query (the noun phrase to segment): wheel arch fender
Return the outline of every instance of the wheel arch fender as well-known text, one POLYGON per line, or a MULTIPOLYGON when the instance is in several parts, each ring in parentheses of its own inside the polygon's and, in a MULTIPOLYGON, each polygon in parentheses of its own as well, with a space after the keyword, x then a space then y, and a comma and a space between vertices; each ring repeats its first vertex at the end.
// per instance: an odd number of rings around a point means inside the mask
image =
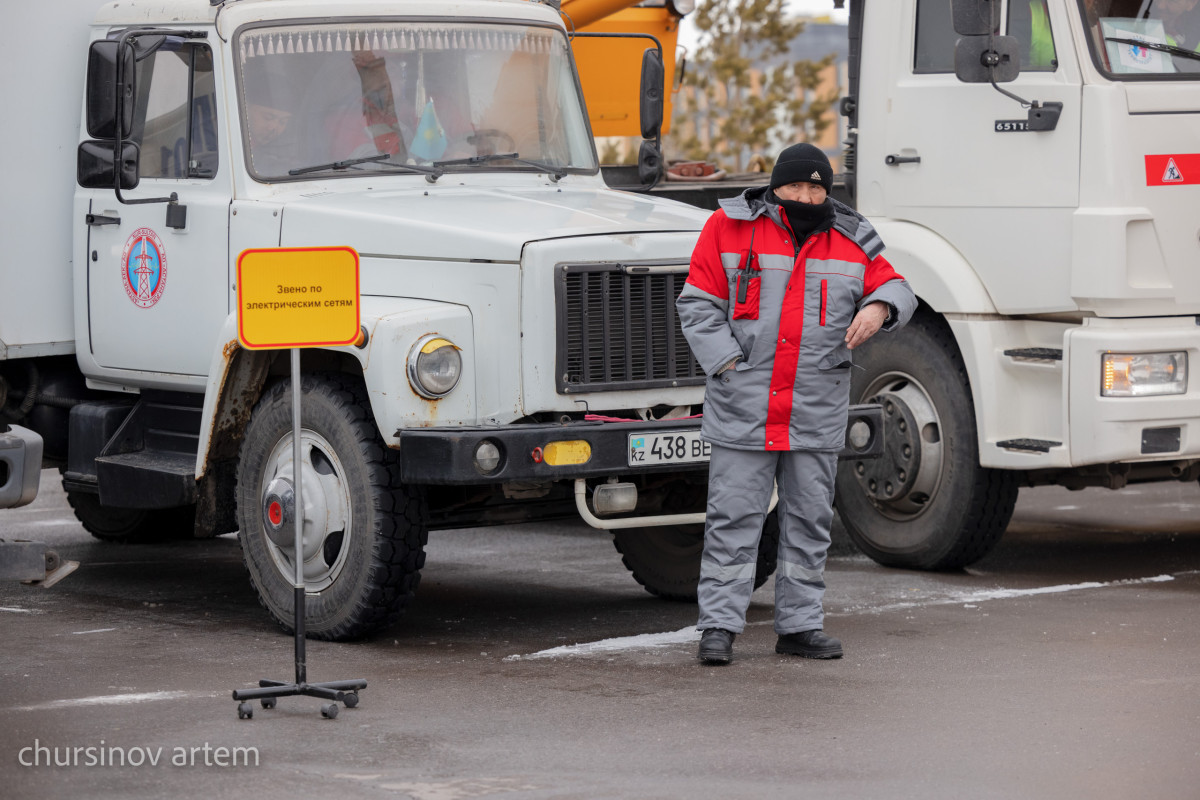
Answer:
POLYGON ((879 220, 873 222, 887 246, 884 256, 907 281, 919 299, 918 313, 938 318, 939 322, 948 326, 966 370, 980 446, 989 427, 984 411, 990 404, 980 402, 979 392, 995 383, 984 379, 989 373, 985 364, 992 342, 978 337, 991 328, 967 323, 1001 317, 986 287, 970 263, 950 242, 928 228, 903 220, 879 220))
POLYGON ((883 255, 906 280, 920 299, 933 310, 941 314, 997 314, 997 309, 987 289, 972 266, 952 244, 928 228, 905 221, 883 219, 871 221, 887 245, 883 255))
POLYGON ((245 351, 239 344, 237 314, 229 314, 223 324, 217 338, 218 344, 212 355, 205 388, 197 453, 196 473, 198 478, 204 478, 212 461, 230 453, 236 458, 237 446, 222 435, 233 432, 239 440, 250 412, 262 391, 271 355, 269 351, 245 351), (244 390, 235 393, 244 398, 249 395, 244 418, 239 425, 233 421, 231 411, 234 380, 243 375, 244 390), (253 375, 253 380, 245 380, 253 375))
MULTIPOLYGON (((288 350, 252 350, 242 347, 239 341, 237 315, 231 313, 223 324, 211 360, 205 390, 197 454, 196 474, 198 478, 204 478, 214 463, 226 460, 236 460, 243 433, 255 406, 272 379, 290 374, 288 350)), ((350 346, 334 349, 315 348, 302 350, 302 370, 307 371, 318 370, 347 373, 363 377, 365 356, 359 348, 350 346)), ((370 320, 363 327, 369 330, 370 320)))
MULTIPOLYGON (((239 342, 237 317, 236 313, 228 315, 222 326, 211 359, 205 389, 195 468, 198 484, 196 527, 198 535, 209 536, 236 530, 236 476, 239 451, 246 427, 260 398, 272 381, 290 374, 290 361, 285 350, 252 350, 242 347, 239 342)), ((361 359, 353 354, 355 347, 328 350, 315 348, 302 350, 302 369, 343 372, 362 377, 363 369, 361 359)))

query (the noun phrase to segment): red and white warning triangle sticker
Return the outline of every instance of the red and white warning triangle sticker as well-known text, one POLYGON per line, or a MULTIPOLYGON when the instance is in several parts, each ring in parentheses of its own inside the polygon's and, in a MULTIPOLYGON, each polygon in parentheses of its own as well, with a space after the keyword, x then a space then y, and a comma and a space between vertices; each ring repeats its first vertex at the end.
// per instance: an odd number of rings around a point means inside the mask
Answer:
POLYGON ((1200 153, 1176 153, 1144 155, 1146 186, 1175 186, 1200 184, 1200 153))
POLYGON ((1166 166, 1162 179, 1163 183, 1175 183, 1184 182, 1184 178, 1177 165, 1174 158, 1170 158, 1166 166))

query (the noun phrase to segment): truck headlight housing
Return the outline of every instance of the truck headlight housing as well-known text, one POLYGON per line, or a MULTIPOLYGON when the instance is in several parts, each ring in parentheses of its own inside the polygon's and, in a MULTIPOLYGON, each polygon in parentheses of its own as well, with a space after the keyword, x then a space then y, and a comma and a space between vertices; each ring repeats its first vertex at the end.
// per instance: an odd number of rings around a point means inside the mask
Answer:
POLYGON ((1105 397, 1126 397, 1183 394, 1187 392, 1187 353, 1183 351, 1171 352, 1126 354, 1106 353, 1102 355, 1102 376, 1101 395, 1105 397))
POLYGON ((416 393, 427 399, 438 399, 445 396, 455 388, 462 374, 462 360, 459 347, 450 341, 436 334, 428 334, 417 341, 409 353, 407 361, 407 373, 410 384, 416 393))

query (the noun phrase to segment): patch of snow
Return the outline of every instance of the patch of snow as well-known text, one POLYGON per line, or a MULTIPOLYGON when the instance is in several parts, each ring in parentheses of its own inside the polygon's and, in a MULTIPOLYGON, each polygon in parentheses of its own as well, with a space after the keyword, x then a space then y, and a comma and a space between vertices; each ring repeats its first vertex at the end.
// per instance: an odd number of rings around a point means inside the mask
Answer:
POLYGON ((942 605, 972 604, 989 601, 1067 592, 1173 581, 1175 577, 1171 575, 1161 575, 1145 578, 1120 580, 1105 582, 1089 582, 1022 589, 996 589, 959 593, 923 600, 895 603, 872 607, 850 607, 843 611, 831 613, 827 612, 826 616, 844 616, 860 613, 876 614, 891 611, 942 605))
POLYGON ((189 692, 179 691, 162 691, 158 692, 121 694, 57 700, 36 705, 22 707, 17 710, 43 710, 86 706, 107 705, 123 705, 129 703, 136 703, 176 699, 189 696, 189 692))
POLYGON ((593 642, 561 646, 525 655, 513 655, 506 657, 504 661, 529 660, 566 656, 589 655, 630 650, 650 649, 699 641, 700 633, 693 625, 677 631, 612 638, 593 642))

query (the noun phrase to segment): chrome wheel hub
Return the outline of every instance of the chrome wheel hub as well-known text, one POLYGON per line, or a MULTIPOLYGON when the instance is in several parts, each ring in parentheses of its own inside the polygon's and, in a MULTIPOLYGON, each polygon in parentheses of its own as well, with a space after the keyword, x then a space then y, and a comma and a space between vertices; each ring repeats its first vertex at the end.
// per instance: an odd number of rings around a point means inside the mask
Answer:
POLYGON ((334 583, 345 564, 352 534, 351 497, 343 466, 329 442, 318 433, 302 429, 300 481, 303 508, 297 511, 294 501, 296 473, 293 457, 292 436, 290 432, 280 439, 269 456, 260 491, 263 524, 269 552, 281 575, 291 584, 295 579, 295 514, 300 513, 302 520, 301 552, 300 557, 306 592, 316 592, 334 583))
POLYGON ((900 520, 920 515, 937 492, 941 477, 944 451, 941 433, 941 422, 936 408, 924 388, 910 376, 902 373, 888 373, 872 383, 864 394, 865 402, 878 403, 883 407, 883 430, 885 453, 877 459, 866 459, 854 462, 853 472, 863 491, 886 516, 900 520))

